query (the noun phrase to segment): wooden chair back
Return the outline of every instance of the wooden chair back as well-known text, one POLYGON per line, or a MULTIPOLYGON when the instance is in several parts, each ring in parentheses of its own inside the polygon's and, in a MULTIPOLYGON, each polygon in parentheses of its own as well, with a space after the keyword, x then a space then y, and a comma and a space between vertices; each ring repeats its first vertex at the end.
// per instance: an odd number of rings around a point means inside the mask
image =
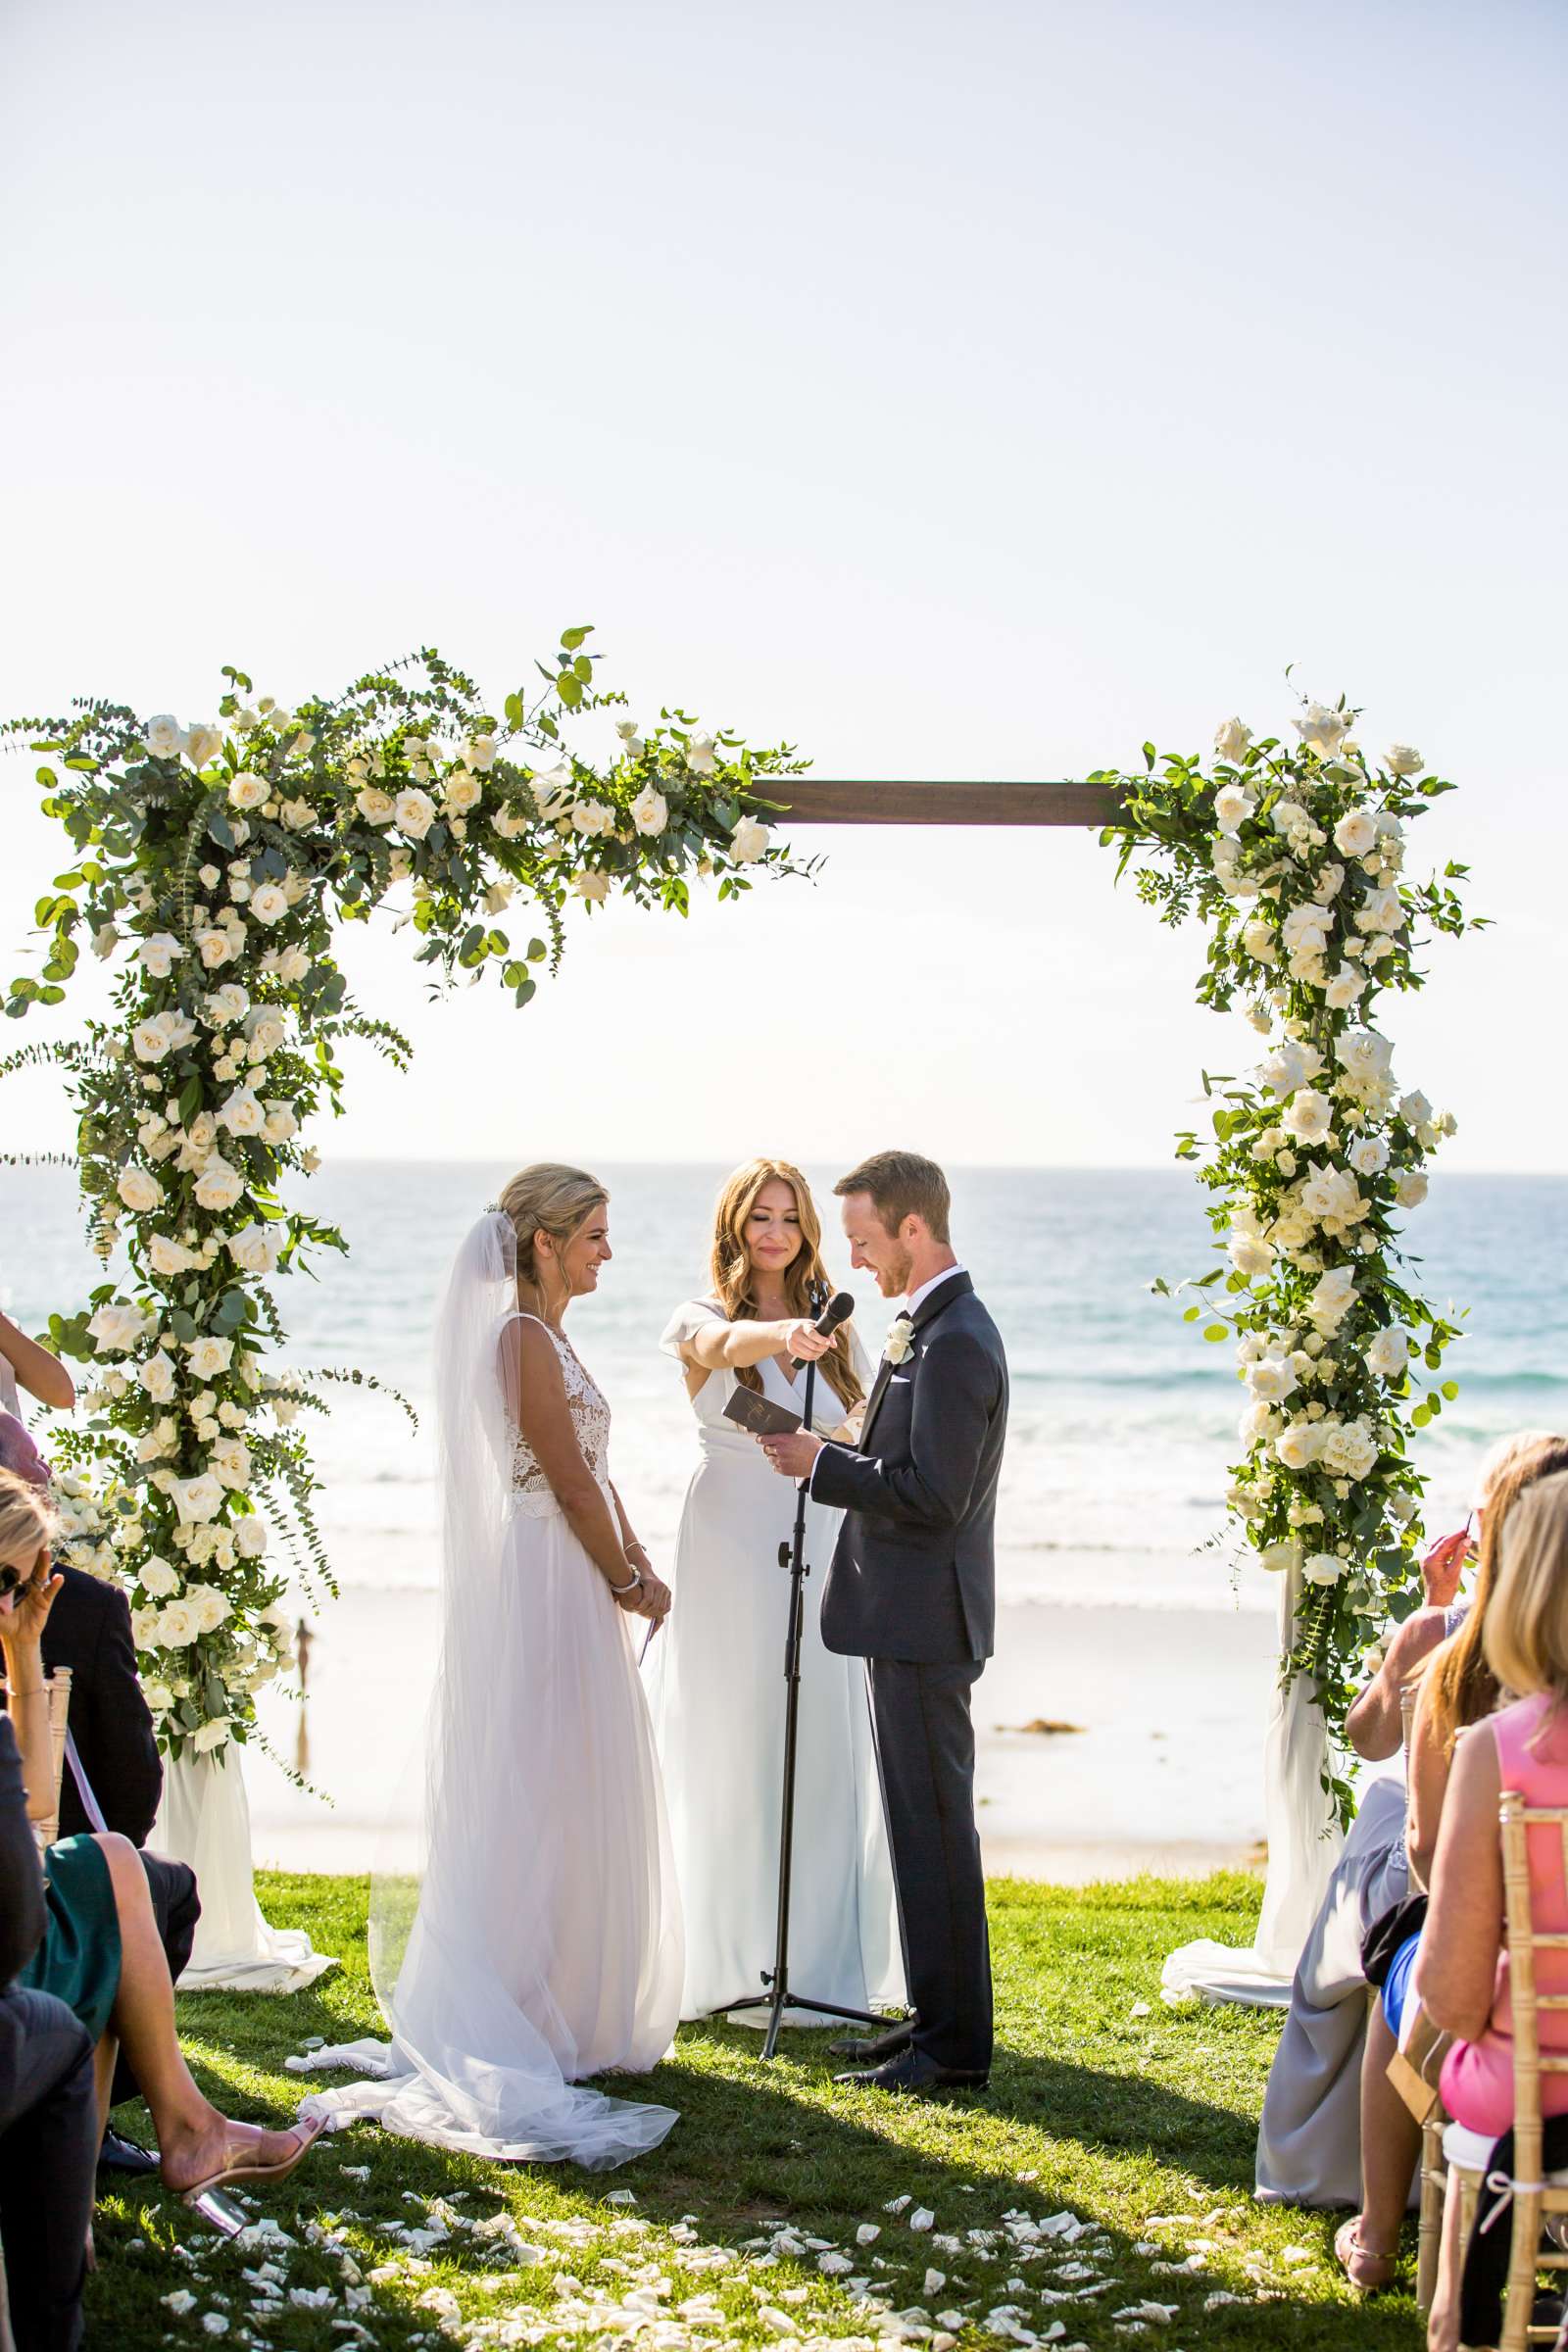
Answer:
POLYGON ((40 1852, 58 1839, 61 1794, 66 1759, 66 1746, 73 1674, 70 1668, 60 1667, 45 1678, 50 1740, 50 1786, 43 1811, 37 1810, 37 1791, 28 1788, 29 1818, 40 1852))

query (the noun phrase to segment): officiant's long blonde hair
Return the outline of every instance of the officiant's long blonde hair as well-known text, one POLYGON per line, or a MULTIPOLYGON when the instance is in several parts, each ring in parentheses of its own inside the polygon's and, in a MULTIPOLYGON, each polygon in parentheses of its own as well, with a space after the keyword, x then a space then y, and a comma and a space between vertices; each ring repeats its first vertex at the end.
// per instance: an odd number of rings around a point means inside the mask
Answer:
MULTIPOLYGON (((761 1190, 772 1180, 786 1184, 794 1194, 802 1246, 783 1275, 783 1289, 791 1314, 811 1318, 810 1285, 830 1283, 820 1255, 821 1223, 806 1178, 794 1164, 763 1156, 741 1165, 725 1183, 716 1201, 710 1267, 713 1290, 729 1322, 758 1318, 746 1226, 761 1190)), ((818 1361, 822 1376, 849 1412, 861 1400, 865 1392, 856 1372, 850 1348, 849 1326, 838 1330, 832 1350, 818 1361)), ((753 1365, 737 1369, 739 1383, 760 1391, 760 1371, 753 1365)))

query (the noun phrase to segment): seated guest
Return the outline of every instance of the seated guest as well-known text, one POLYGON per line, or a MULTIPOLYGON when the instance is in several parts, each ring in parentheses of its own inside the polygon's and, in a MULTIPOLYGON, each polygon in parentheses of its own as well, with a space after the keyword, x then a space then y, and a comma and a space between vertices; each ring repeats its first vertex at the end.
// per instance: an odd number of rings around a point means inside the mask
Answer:
MULTIPOLYGON (((161 1797, 163 1773, 150 1713, 138 1678, 128 1602, 122 1588, 63 1563, 56 1570, 62 1584, 46 1625, 42 1646, 45 1672, 72 1671, 67 1767, 62 1777, 59 1819, 62 1837, 109 1830, 141 1847, 152 1829, 161 1797)), ((144 1853, 149 1888, 172 1978, 176 1984, 191 1955, 200 1910, 195 1874, 186 1864, 144 1853)), ((47 1488, 49 1475, 24 1428, 14 1417, 0 1413, 0 1468, 47 1488)), ((103 2161, 111 2170, 151 2170, 155 2160, 113 2130, 105 2135, 103 2161)), ((131 2071, 122 2059, 112 2095, 116 2104, 138 2095, 131 2071)))
MULTIPOLYGON (((164 2183, 190 2199, 230 2180, 283 2180, 303 2158, 316 2134, 311 2126, 273 2132, 226 2119, 203 2097, 186 2068, 175 2034, 172 1983, 158 1933, 142 1858, 123 1838, 112 1835, 70 1837, 48 1847, 45 1859, 47 1924, 40 1943, 19 1978, 24 1984, 61 1996, 94 2040, 100 2125, 105 2118, 118 2048, 122 2045, 153 2117, 164 2183)), ((13 1724, 35 1819, 45 1813, 54 1784, 41 1648, 42 1632, 61 1584, 50 1571, 51 1513, 39 1491, 0 1473, 0 1574, 12 1572, 0 1600, 0 1646, 4 1651, 13 1724)))
MULTIPOLYGON (((1460 1631, 1434 1653, 1423 1675, 1411 1744, 1406 1843, 1414 1893, 1429 1884, 1459 1742, 1467 1730, 1489 1718, 1500 1697, 1488 1647, 1503 1545, 1524 1497, 1568 1471, 1568 1438, 1541 1438, 1518 1449, 1492 1481, 1481 1514, 1480 1561, 1473 1606, 1460 1631)), ((1352 2285, 1372 2293, 1393 2281, 1400 2222, 1408 2202, 1420 2153, 1420 2130, 1387 2074, 1410 2007, 1424 1935, 1421 1916, 1412 1916, 1384 1976, 1380 1999, 1369 2020, 1361 2078, 1362 2200, 1360 2212, 1336 2236, 1337 2253, 1352 2285)))
MULTIPOLYGON (((1404 1783, 1386 1777, 1369 1785, 1295 1975, 1289 2011, 1269 2075, 1256 2151, 1257 2197, 1310 2206, 1357 2205, 1361 2198, 1361 2087, 1369 1991, 1360 1954, 1371 1924, 1404 1900, 1408 1889, 1404 1783)), ((1397 1755, 1402 1740, 1400 1692, 1445 1639, 1455 1636, 1468 1611, 1455 1597, 1470 1540, 1468 1528, 1434 1543, 1421 1561, 1425 1603, 1390 1635, 1379 1669, 1347 1717, 1347 1737, 1360 1757, 1379 1762, 1397 1755)), ((1527 1433, 1501 1441, 1481 1462, 1475 1491, 1483 1517, 1495 1488, 1517 1462, 1557 1442, 1543 1433, 1527 1433)))
MULTIPOLYGON (((1461 1743, 1436 1851, 1430 1911, 1418 1964, 1418 1994, 1432 2023, 1454 2035, 1440 2077, 1445 2107, 1455 2122, 1493 2141, 1512 2127, 1514 2098, 1512 2027, 1498 1806, 1504 1788, 1541 1810, 1568 1805, 1568 1471, 1541 1483, 1514 1507, 1503 1535, 1497 1589, 1486 1627, 1486 1661, 1509 1700, 1461 1743)), ((1532 1917, 1536 1931, 1568 1938, 1568 1888, 1562 1838, 1546 1826, 1528 1833, 1532 1917)), ((1441 2352, 1457 2343, 1457 2199, 1451 2198, 1430 2341, 1441 2352)), ((1568 1951, 1544 1949, 1535 1954, 1537 1991, 1556 1998, 1568 1993, 1568 1951)), ((1542 2048, 1554 2056, 1568 2051, 1568 2010, 1544 2008, 1537 2016, 1542 2048)), ((1541 2107, 1547 2118, 1568 2113, 1568 2074, 1542 2072, 1541 2107)))
POLYGON ((21 1418, 19 1386, 55 1411, 71 1411, 74 1404, 74 1386, 69 1371, 57 1357, 25 1336, 7 1316, 0 1312, 0 1409, 21 1418))
POLYGON ((45 1930, 44 1888, 14 1733, 0 1717, 0 2229, 12 2331, 19 2352, 74 2352, 82 2333, 80 2304, 92 2202, 97 2126, 91 2036, 65 2003, 47 1992, 18 1988, 14 1979, 32 1958, 45 1930))

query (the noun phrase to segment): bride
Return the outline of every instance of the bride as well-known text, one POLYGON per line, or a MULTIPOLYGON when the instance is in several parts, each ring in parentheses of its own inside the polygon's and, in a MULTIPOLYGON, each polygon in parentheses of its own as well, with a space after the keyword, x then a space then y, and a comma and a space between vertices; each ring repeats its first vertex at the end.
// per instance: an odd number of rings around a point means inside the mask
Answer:
POLYGON ((595 1289, 610 1252, 605 1188, 578 1170, 543 1163, 520 1171, 460 1248, 438 1325, 436 1365, 443 1528, 442 1642, 424 1767, 427 1853, 420 1881, 378 1873, 372 1895, 371 1969, 393 2042, 360 2041, 317 2053, 317 2063, 361 2068, 375 2079, 308 2097, 300 2111, 339 2124, 368 2116, 393 2132, 489 2157, 613 2167, 661 2142, 676 2113, 575 2086, 606 2071, 647 2072, 669 2048, 678 2019, 683 1944, 659 1771, 627 1620, 662 1621, 670 1605, 609 1478, 610 1409, 562 1329, 569 1302, 595 1289))
MULTIPOLYGON (((675 1310, 661 1343, 683 1366, 701 1450, 682 1515, 673 1576, 679 1609, 654 1647, 648 1678, 687 1926, 683 2017, 696 2018, 760 1988, 761 1970, 774 1959, 785 1702, 783 1656, 789 1590, 777 1557, 794 1525, 796 1490, 773 1474, 759 1446, 722 1409, 742 1383, 798 1414, 804 1401, 793 1358, 818 1361, 813 1411, 819 1434, 837 1434, 864 1401, 868 1364, 850 1324, 826 1342, 812 1330, 808 1286, 823 1279, 819 1220, 804 1175, 788 1162, 763 1158, 742 1165, 725 1184, 716 1206, 709 1292, 675 1310)), ((789 1975, 802 1993, 857 2011, 904 2001, 905 1986, 892 1876, 862 1662, 826 1651, 819 1633, 818 1602, 842 1514, 808 1501, 806 1557, 815 1573, 806 1589, 789 1975)), ((827 2024, 813 2013, 785 2011, 789 2024, 827 2024)))

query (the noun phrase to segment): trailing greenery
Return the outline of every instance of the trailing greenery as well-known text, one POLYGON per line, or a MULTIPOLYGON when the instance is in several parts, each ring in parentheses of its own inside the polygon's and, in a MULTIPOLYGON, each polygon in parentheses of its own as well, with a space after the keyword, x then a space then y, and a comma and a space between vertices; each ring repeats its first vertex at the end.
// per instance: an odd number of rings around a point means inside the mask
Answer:
MULTIPOLYGON (((1075 1890, 1005 1881, 990 1886, 1000 2045, 990 2092, 925 2104, 837 2087, 820 2036, 789 2034, 775 2067, 759 2065, 757 2034, 717 2024, 684 2028, 669 2061, 626 2091, 676 2105, 682 2118, 663 2147, 616 2173, 497 2166, 360 2128, 322 2142, 289 2184, 258 2196, 254 2211, 295 2242, 225 2246, 156 2189, 132 2182, 98 2209, 99 2270, 89 2281, 89 2339, 127 2352, 208 2343, 204 2315, 227 2319, 226 2338, 313 2352, 370 2339, 385 2352, 419 2343, 634 2344, 663 2352, 722 2343, 952 2344, 1054 2343, 1271 2352, 1284 2340, 1305 2352, 1417 2352, 1425 2337, 1413 2306, 1413 2230, 1397 2295, 1364 2306, 1352 2301, 1331 2255, 1335 2216, 1256 2205, 1250 2192, 1256 2121, 1279 2018, 1230 2007, 1171 2012, 1158 2005, 1159 1965, 1173 1941, 1200 1935, 1246 1943, 1256 1920, 1257 1882, 1225 1874, 1202 1882, 1139 1882, 1075 1890), (1085 2226, 1074 2237, 1024 2231, 1065 2213, 1085 2226), (1171 2313, 1129 2336, 1128 2313, 1147 2302, 1171 2313), (286 2300, 293 2289, 323 2295, 318 2309, 286 2300)), ((379 2028, 366 1965, 366 1882, 269 1875, 258 1882, 268 1911, 342 1957, 342 1969, 289 1998, 213 1994, 180 2000, 180 2030, 202 2082, 234 2112, 278 2122, 318 2078, 282 2067, 312 2034, 335 2040, 379 2028)))
POLYGON ((715 876, 721 900, 749 891, 751 868, 789 869, 761 817, 766 783, 802 765, 789 745, 760 751, 672 708, 643 731, 599 680, 586 625, 565 629, 555 659, 491 713, 471 681, 431 650, 288 710, 229 667, 216 723, 191 725, 101 701, 75 704, 71 716, 11 722, 49 761, 37 774, 74 858, 34 907, 46 943, 41 971, 12 980, 4 1008, 13 1019, 64 1001, 86 943, 117 969, 112 1014, 66 1043, 22 1048, 0 1069, 57 1064, 77 1112, 77 1165, 92 1237, 106 1263, 123 1244, 131 1279, 105 1282, 78 1312, 52 1317, 46 1344, 94 1367, 85 1426, 56 1442, 69 1556, 127 1587, 145 1686, 163 1745, 172 1753, 219 1751, 254 1729, 254 1691, 278 1669, 285 1632, 275 1530, 310 1590, 332 1589, 313 1503, 318 1487, 296 1416, 319 1378, 270 1365, 286 1335, 267 1279, 345 1238, 285 1196, 285 1183, 318 1164, 303 1131, 317 1112, 342 1110, 341 1041, 356 1038, 407 1067, 408 1041, 351 1001, 337 955, 339 930, 404 891, 415 953, 439 988, 493 973, 519 1008, 562 956, 567 900, 599 905, 612 893, 684 915, 692 878, 715 876))
MULTIPOLYGON (((1403 878, 1407 827, 1450 790, 1409 746, 1396 745, 1374 765, 1352 739, 1357 711, 1304 703, 1294 745, 1228 718, 1217 731, 1213 763, 1145 746, 1146 774, 1097 776, 1121 794, 1125 814, 1101 835, 1165 923, 1197 915, 1209 932, 1198 1002, 1222 1011, 1241 1002, 1265 1046, 1258 1067, 1240 1077, 1203 1076, 1210 1134, 1179 1136, 1176 1154, 1198 1163, 1221 1262, 1178 1289, 1207 1294, 1183 1309, 1211 1344, 1235 1340, 1238 1373, 1248 1392, 1227 1506, 1263 1566, 1293 1579, 1295 1639, 1283 1670, 1311 1677, 1336 1734, 1362 1677, 1367 1644, 1418 1603, 1421 1478, 1409 1456, 1408 1432, 1426 1427, 1459 1392, 1442 1369, 1458 1325, 1418 1294, 1406 1274, 1399 1218, 1426 1198, 1428 1157, 1457 1123, 1395 1080, 1392 1044, 1372 1024, 1379 994, 1422 987, 1422 930, 1457 936, 1476 925, 1459 897, 1467 869, 1455 862, 1423 883, 1403 878)), ((1325 1784, 1348 1822, 1351 1788, 1330 1757, 1325 1784)))

